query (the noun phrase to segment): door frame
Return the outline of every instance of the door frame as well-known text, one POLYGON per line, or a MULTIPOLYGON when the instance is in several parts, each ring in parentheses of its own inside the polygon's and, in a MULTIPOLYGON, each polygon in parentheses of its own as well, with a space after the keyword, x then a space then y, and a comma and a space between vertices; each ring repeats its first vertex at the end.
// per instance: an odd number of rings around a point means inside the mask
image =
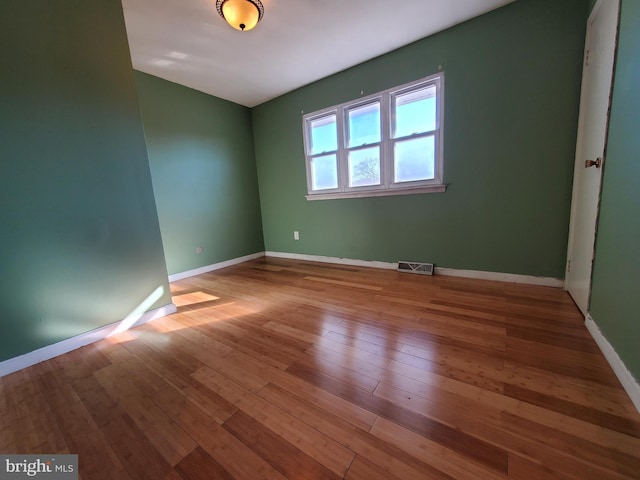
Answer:
MULTIPOLYGON (((582 113, 585 109, 584 72, 581 87, 578 126, 576 141, 576 150, 575 155, 569 230, 565 271, 564 290, 568 291, 568 280, 573 249, 573 242, 575 235, 575 228, 578 192, 577 180, 579 172, 584 168, 582 163, 583 159, 578 159, 580 152, 578 148, 580 138, 584 135, 585 121, 582 113)), ((607 115, 604 133, 604 143, 602 161, 602 171, 598 194, 596 213, 596 219, 594 227, 594 242, 592 250, 592 258, 587 305, 587 312, 589 311, 593 274, 593 260, 595 256, 599 218, 603 181, 605 173, 611 109, 616 67, 618 45, 620 25, 621 0, 615 0, 618 5, 616 30, 614 42, 614 52, 611 76, 611 83, 608 95, 607 115)), ((592 20, 604 3, 612 0, 597 0, 587 20, 587 28, 583 58, 583 70, 588 60, 592 20)))

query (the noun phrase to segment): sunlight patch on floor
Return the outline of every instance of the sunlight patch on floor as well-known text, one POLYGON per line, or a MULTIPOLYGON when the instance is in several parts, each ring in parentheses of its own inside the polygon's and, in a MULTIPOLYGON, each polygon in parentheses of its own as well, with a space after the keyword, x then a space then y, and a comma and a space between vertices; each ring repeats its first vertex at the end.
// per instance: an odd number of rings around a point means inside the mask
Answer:
POLYGON ((218 300, 221 298, 201 291, 196 292, 192 292, 181 294, 176 295, 172 295, 172 299, 174 304, 179 307, 218 300))

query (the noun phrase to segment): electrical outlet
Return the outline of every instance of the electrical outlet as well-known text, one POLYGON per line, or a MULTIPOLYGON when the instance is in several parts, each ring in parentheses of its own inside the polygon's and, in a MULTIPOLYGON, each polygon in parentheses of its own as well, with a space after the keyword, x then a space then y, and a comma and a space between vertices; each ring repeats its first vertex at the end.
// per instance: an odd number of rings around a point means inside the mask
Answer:
POLYGON ((197 247, 196 249, 196 253, 198 254, 202 254, 203 252, 203 248, 201 247, 197 247))
POLYGON ((299 233, 298 231, 295 231, 293 232, 294 240, 299 240, 299 233))

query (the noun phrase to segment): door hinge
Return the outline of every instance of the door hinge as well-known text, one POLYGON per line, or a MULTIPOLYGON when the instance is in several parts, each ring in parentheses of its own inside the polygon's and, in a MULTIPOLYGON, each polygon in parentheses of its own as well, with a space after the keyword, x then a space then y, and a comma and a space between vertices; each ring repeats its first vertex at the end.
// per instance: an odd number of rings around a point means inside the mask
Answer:
POLYGON ((586 52, 585 57, 585 66, 589 66, 590 53, 590 49, 589 48, 586 52))
POLYGON ((571 260, 568 260, 567 265, 567 272, 568 274, 571 270, 571 260))

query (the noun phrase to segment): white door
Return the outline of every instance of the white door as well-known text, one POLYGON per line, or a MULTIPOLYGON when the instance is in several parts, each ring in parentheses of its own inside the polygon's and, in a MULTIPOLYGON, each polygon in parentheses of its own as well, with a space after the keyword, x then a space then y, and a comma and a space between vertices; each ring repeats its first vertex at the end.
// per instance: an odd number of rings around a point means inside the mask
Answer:
POLYGON ((599 0, 593 10, 588 21, 583 72, 572 202, 565 286, 581 311, 586 315, 589 303, 594 246, 599 204, 605 145, 618 23, 619 0, 599 0))

